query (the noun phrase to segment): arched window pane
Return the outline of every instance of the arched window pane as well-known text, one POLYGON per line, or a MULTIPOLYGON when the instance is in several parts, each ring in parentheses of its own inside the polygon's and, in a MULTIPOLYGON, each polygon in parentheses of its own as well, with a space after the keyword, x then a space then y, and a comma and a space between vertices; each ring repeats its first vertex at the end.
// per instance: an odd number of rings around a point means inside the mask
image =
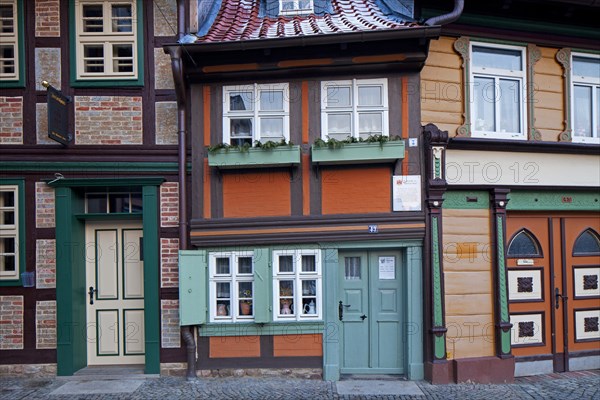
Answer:
POLYGON ((600 254, 600 240, 597 233, 590 229, 589 229, 584 232, 576 239, 573 251, 574 255, 587 255, 600 254))
POLYGON ((541 254, 537 240, 530 234, 524 230, 520 231, 511 241, 508 248, 508 257, 523 257, 540 256, 541 254))

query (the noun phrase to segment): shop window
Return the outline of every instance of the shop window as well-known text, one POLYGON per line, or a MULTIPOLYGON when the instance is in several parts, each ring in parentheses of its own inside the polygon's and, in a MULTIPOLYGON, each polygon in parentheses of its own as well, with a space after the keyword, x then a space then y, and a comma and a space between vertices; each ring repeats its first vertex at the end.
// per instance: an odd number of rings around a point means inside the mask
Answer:
POLYGON ((275 321, 286 321, 291 320, 295 321, 320 320, 322 316, 322 299, 321 284, 322 280, 320 252, 316 250, 299 250, 289 251, 273 251, 273 315, 275 321))
POLYGON ((211 322, 249 322, 254 320, 254 269, 253 252, 224 252, 222 253, 210 253, 209 258, 209 306, 211 322))
POLYGON ((388 106, 387 79, 359 79, 341 81, 323 81, 321 86, 322 96, 322 112, 321 116, 322 128, 322 139, 346 140, 350 137, 366 139, 370 136, 378 135, 389 136, 388 121, 388 106))
POLYGON ((20 228, 19 223, 19 187, 16 185, 0 185, 0 280, 5 281, 18 280, 20 272, 19 231, 20 228))
POLYGON ((600 55, 594 55, 574 54, 572 58, 571 81, 571 99, 572 121, 573 128, 572 137, 572 142, 595 143, 600 143, 600 55))
POLYGON ((256 140, 264 143, 269 141, 278 142, 289 139, 289 86, 286 82, 277 84, 257 84, 241 86, 227 86, 223 88, 224 100, 223 125, 223 143, 238 146, 253 146, 256 140))
POLYGON ((524 229, 520 231, 510 240, 507 253, 507 256, 512 258, 521 257, 541 257, 542 255, 540 246, 537 240, 534 235, 526 230, 524 229))
POLYGON ((471 93, 471 111, 472 137, 482 137, 508 139, 525 139, 526 103, 525 94, 526 82, 525 47, 480 43, 471 43, 469 89, 471 93))
POLYGON ((576 239, 573 250, 573 255, 577 256, 581 256, 600 255, 600 239, 598 234, 594 230, 590 228, 585 231, 576 239))
POLYGON ((308 14, 313 12, 313 0, 280 0, 280 15, 289 15, 308 14))

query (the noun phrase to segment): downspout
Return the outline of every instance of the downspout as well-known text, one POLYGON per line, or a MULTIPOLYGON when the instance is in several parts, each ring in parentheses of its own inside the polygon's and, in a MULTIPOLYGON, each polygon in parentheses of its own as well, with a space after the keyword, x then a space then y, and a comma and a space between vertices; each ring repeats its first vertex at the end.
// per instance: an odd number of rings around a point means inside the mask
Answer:
POLYGON ((461 15, 463 11, 464 7, 464 0, 454 0, 454 9, 450 13, 441 15, 439 16, 433 17, 425 21, 425 25, 433 26, 434 25, 443 25, 451 23, 457 20, 461 15))
MULTIPOLYGON (((182 49, 180 45, 177 47, 169 47, 167 50, 171 58, 171 63, 177 101, 178 143, 178 172, 179 194, 179 250, 188 250, 187 207, 186 170, 187 165, 186 154, 186 103, 184 79, 182 55, 182 49)), ((188 380, 196 378, 196 346, 194 338, 194 331, 192 326, 181 326, 181 334, 186 346, 187 354, 187 368, 186 377, 188 380)), ((185 0, 177 0, 178 41, 185 35, 185 0)))

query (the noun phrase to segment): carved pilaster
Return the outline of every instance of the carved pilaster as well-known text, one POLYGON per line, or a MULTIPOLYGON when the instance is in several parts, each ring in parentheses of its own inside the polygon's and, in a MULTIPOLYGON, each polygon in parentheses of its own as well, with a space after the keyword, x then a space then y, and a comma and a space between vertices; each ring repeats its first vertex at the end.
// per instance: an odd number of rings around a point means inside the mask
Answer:
POLYGON ((564 130, 559 135, 558 140, 562 142, 571 142, 572 140, 571 102, 571 48, 563 48, 558 51, 556 55, 556 60, 560 63, 563 68, 563 76, 565 99, 564 130))
POLYGON ((464 137, 470 137, 471 135, 470 106, 471 102, 470 100, 471 96, 469 88, 470 62, 470 37, 460 37, 455 41, 453 46, 455 51, 462 57, 462 73, 463 104, 463 124, 457 130, 457 136, 464 137))
POLYGON ((534 80, 535 76, 534 69, 535 65, 541 58, 541 50, 534 44, 529 44, 527 47, 528 58, 527 69, 527 79, 528 83, 527 92, 527 101, 528 123, 528 136, 529 140, 537 141, 541 140, 541 134, 535 127, 535 118, 534 114, 535 108, 535 84, 534 80))

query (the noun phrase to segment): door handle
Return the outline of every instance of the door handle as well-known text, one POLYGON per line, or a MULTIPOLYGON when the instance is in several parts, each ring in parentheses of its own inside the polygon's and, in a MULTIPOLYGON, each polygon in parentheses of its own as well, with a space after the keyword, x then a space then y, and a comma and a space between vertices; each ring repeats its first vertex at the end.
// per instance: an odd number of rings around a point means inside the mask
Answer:
POLYGON ((340 321, 344 320, 343 319, 343 311, 344 307, 350 307, 350 305, 346 305, 341 301, 339 301, 338 310, 338 316, 340 321))
POLYGON ((567 300, 569 298, 565 296, 561 295, 558 288, 555 288, 555 308, 558 309, 560 304, 559 302, 559 298, 562 298, 563 301, 567 300))
POLYGON ((94 289, 93 286, 90 286, 88 292, 90 300, 89 304, 92 305, 94 304, 94 293, 97 292, 97 289, 94 289))

